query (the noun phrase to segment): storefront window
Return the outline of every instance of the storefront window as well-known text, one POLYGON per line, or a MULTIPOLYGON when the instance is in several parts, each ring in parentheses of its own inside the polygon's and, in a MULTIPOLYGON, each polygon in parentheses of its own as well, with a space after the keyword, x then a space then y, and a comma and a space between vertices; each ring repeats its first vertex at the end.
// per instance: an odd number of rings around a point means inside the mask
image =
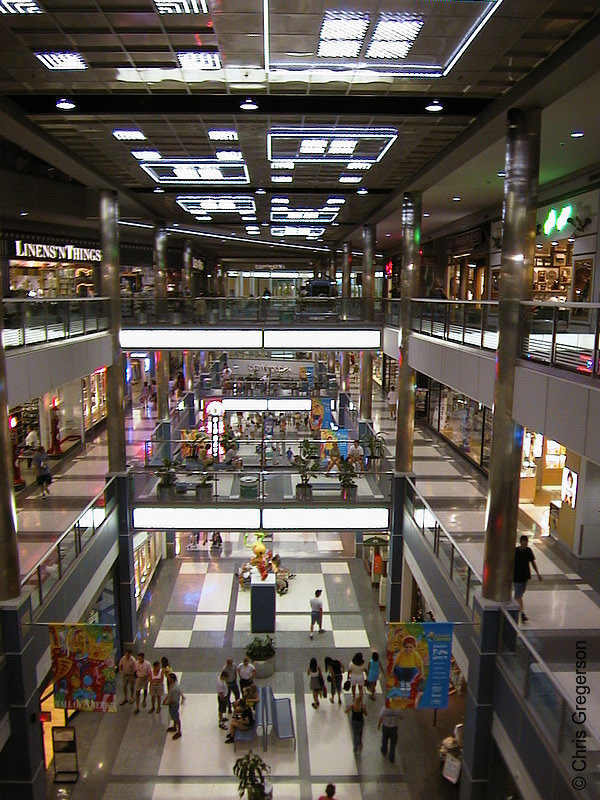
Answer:
POLYGON ((135 587, 136 607, 138 609, 148 587, 157 565, 162 555, 161 538, 163 534, 159 532, 153 532, 151 533, 143 532, 135 535, 133 543, 134 551, 134 567, 135 587))
POLYGON ((431 381, 429 397, 428 422, 435 431, 439 430, 440 406, 441 384, 435 381, 431 381))

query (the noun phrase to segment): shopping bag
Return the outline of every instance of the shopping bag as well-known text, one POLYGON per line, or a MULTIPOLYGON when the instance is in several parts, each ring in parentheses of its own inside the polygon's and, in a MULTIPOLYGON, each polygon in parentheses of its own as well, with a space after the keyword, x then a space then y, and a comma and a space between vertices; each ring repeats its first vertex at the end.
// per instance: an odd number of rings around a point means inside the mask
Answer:
POLYGON ((453 784, 457 783, 459 778, 462 764, 461 760, 450 754, 447 753, 442 773, 444 778, 453 784))

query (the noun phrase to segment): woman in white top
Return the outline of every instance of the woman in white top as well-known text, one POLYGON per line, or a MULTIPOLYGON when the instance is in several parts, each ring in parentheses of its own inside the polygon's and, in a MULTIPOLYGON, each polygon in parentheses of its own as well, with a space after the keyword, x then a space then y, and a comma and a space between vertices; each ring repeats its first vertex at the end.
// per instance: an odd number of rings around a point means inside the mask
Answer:
POLYGON ((396 386, 392 386, 387 398, 388 405, 390 416, 392 420, 396 418, 397 408, 397 393, 395 387, 396 386))
POLYGON ((353 657, 348 668, 348 678, 350 681, 353 700, 355 699, 356 693, 356 688, 358 685, 359 691, 359 695, 362 701, 366 671, 364 658, 362 652, 357 652, 353 657))

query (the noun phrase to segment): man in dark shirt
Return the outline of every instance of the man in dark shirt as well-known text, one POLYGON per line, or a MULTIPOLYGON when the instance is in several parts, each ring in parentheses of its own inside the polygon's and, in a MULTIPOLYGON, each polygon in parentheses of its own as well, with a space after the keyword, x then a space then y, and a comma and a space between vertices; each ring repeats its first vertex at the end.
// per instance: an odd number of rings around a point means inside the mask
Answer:
POLYGON ((524 611, 523 604, 523 596, 526 590, 528 580, 531 578, 530 564, 532 565, 541 582, 542 578, 538 570, 534 555, 531 549, 528 545, 528 536, 521 536, 519 545, 515 551, 513 583, 514 585, 514 597, 518 604, 520 610, 522 622, 527 622, 528 618, 524 611))

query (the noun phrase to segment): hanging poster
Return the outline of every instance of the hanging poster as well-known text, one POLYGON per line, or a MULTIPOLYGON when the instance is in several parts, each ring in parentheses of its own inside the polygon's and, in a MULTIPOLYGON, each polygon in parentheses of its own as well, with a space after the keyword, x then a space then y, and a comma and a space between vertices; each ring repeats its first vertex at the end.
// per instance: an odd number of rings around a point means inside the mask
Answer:
POLYGON ((449 694, 453 624, 443 623, 395 623, 389 625, 387 657, 386 706, 394 709, 417 708, 439 709, 447 707, 449 694))
POLYGON ((54 690, 54 707, 82 711, 115 712, 116 675, 114 631, 111 625, 79 624, 50 624, 49 628, 54 690))

